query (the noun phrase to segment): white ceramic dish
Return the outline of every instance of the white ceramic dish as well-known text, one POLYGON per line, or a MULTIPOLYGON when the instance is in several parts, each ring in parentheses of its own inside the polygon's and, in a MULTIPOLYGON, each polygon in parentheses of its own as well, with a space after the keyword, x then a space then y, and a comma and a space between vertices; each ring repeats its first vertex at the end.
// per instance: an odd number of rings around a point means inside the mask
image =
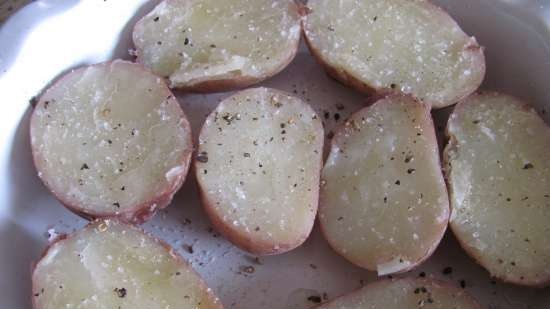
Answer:
MULTIPOLYGON (((70 68, 114 58, 128 58, 131 30, 137 19, 153 7, 156 1, 136 0, 99 1, 87 0, 38 0, 19 11, 0 28, 0 146, 0 294, 0 307, 14 309, 31 308, 30 263, 37 259, 48 242, 48 234, 70 232, 83 226, 86 222, 63 208, 39 181, 31 160, 28 125, 31 108, 28 101, 54 78, 70 68)), ((237 249, 213 231, 199 203, 195 181, 191 174, 172 204, 143 227, 170 243, 188 259, 220 297, 226 308, 259 309, 263 308, 300 309, 315 305, 307 298, 314 296, 333 298, 375 279, 375 274, 356 268, 332 251, 316 228, 308 241, 298 249, 286 254, 258 259, 237 249)), ((443 0, 434 1, 447 9, 469 34, 474 35, 486 49, 488 75, 482 88, 499 90, 516 95, 531 102, 550 123, 550 88, 546 77, 550 75, 550 0, 443 0)), ((441 245, 430 259, 419 268, 405 275, 416 276, 421 272, 459 284, 464 281, 467 290, 488 309, 550 309, 550 290, 525 288, 493 282, 487 273, 461 250, 454 238, 448 232, 441 245), (452 274, 443 274, 442 269, 452 266, 452 274)), ((359 109, 364 99, 362 95, 331 81, 303 47, 293 63, 282 73, 262 84, 295 93, 306 100, 323 116, 327 113, 326 132, 330 131, 353 111, 359 109), (335 121, 335 113, 339 114, 341 120, 335 121)), ((179 92, 178 97, 191 122, 195 135, 206 116, 227 93, 208 95, 186 95, 179 92)), ((443 124, 450 108, 433 113, 436 119, 443 124)))

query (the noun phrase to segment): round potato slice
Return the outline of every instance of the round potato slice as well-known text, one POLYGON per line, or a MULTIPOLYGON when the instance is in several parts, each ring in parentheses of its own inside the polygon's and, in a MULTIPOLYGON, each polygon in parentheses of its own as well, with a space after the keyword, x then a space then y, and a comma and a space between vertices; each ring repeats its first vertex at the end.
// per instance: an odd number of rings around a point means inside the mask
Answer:
POLYGON ((319 213, 322 231, 332 247, 340 254, 353 263, 383 275, 408 271, 429 257, 439 243, 447 227, 449 212, 447 192, 441 170, 437 143, 429 106, 405 95, 390 95, 355 113, 336 133, 333 139, 330 153, 323 170, 319 213))
POLYGON ((450 117, 447 129, 450 141, 445 150, 446 172, 450 191, 452 211, 450 226, 464 249, 494 276, 508 282, 525 285, 543 286, 550 283, 550 244, 548 237, 550 233, 550 127, 526 104, 513 97, 495 93, 487 93, 473 96, 459 103, 450 117))
POLYGON ((152 308, 209 309, 222 309, 222 305, 196 272, 171 248, 163 242, 144 233, 136 227, 114 220, 100 220, 91 223, 83 229, 67 237, 60 238, 49 246, 41 259, 35 266, 32 277, 33 287, 33 303, 35 309, 84 308, 123 308, 148 309, 152 308))
POLYGON ((296 54, 301 33, 300 16, 297 5, 291 0, 165 0, 136 24, 133 35, 133 40, 137 49, 138 61, 150 68, 158 75, 169 78, 171 87, 198 92, 209 92, 227 90, 252 85, 276 74, 289 64, 296 54))
POLYGON ((52 193, 69 209, 86 218, 117 217, 124 221, 141 223, 149 218, 159 209, 167 206, 183 182, 188 170, 192 149, 190 126, 178 103, 161 78, 157 77, 137 64, 118 60, 81 68, 68 73, 56 82, 41 96, 33 112, 30 127, 31 143, 34 160, 39 176, 52 193))
POLYGON ((307 42, 312 53, 334 78, 361 91, 376 92, 400 91, 409 94, 429 103, 435 108, 443 107, 453 104, 476 90, 483 80, 485 73, 485 61, 483 51, 474 38, 466 35, 452 18, 440 8, 427 1, 393 0, 368 0, 352 1, 308 0, 307 5, 309 13, 305 19, 304 26, 307 42))
POLYGON ((228 239, 241 248, 256 254, 275 254, 288 251, 302 244, 311 232, 318 205, 319 181, 322 162, 323 132, 322 123, 311 107, 297 98, 273 89, 259 88, 242 91, 222 101, 208 117, 201 131, 195 166, 204 206, 213 223, 228 239))
POLYGON ((479 309, 481 308, 477 302, 463 290, 444 282, 431 279, 419 279, 405 278, 394 280, 381 280, 368 285, 354 292, 340 297, 319 306, 316 309, 392 309, 433 308, 458 309, 479 309))

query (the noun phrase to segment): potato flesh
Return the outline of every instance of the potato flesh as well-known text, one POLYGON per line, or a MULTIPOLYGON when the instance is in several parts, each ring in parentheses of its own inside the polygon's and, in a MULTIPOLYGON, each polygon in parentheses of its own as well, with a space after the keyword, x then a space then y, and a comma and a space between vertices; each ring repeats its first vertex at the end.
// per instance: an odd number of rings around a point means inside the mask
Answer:
POLYGON ((320 219, 322 228, 331 245, 341 254, 356 264, 372 270, 377 270, 380 275, 402 271, 410 268, 431 253, 442 237, 446 227, 449 214, 447 194, 439 163, 439 156, 432 122, 428 106, 415 102, 410 97, 394 96, 379 101, 373 105, 356 113, 336 135, 330 153, 322 173, 320 219))
POLYGON ((499 95, 490 94, 475 96, 458 105, 451 117, 448 126, 448 132, 452 139, 446 150, 448 176, 451 194, 452 215, 450 225, 461 242, 474 257, 495 276, 507 280, 536 284, 550 278, 550 246, 548 240, 550 229, 550 129, 536 113, 526 107, 522 107, 520 102, 513 98, 499 95))
POLYGON ((447 309, 478 309, 479 307, 471 297, 467 295, 465 291, 437 282, 427 279, 414 279, 406 278, 393 281, 387 280, 373 283, 354 293, 340 297, 326 304, 321 305, 315 309, 384 309, 388 308, 395 309, 430 308, 447 309))
POLYGON ((228 1, 210 0, 175 0, 162 2, 137 25, 134 34, 134 41, 138 50, 140 61, 150 68, 156 73, 170 78, 172 86, 177 87, 181 85, 188 86, 207 80, 225 79, 240 76, 262 77, 275 70, 293 54, 300 36, 300 19, 295 4, 290 0, 232 0, 228 1))
POLYGON ((111 64, 102 64, 78 70, 65 76, 45 93, 35 109, 31 127, 31 140, 39 174, 53 192, 65 202, 95 212, 120 212, 148 201, 176 183, 175 177, 187 169, 183 161, 192 148, 187 125, 181 110, 161 79, 149 73, 139 66, 128 62, 116 61, 111 64))
POLYGON ((203 191, 223 223, 236 233, 240 234, 258 244, 270 244, 275 252, 283 244, 294 244, 299 240, 305 239, 310 232, 317 209, 319 178, 322 157, 323 135, 322 124, 313 110, 300 100, 279 91, 263 88, 241 91, 240 93, 223 101, 208 118, 200 134, 198 155, 207 154, 208 160, 199 160, 197 164, 198 179, 203 191))
POLYGON ((343 70, 376 89, 397 89, 414 95, 418 98, 430 102, 435 107, 442 107, 452 104, 475 90, 483 80, 485 68, 483 56, 474 38, 469 38, 446 13, 426 1, 394 0, 368 0, 354 1, 310 0, 307 5, 313 11, 306 17, 305 30, 310 44, 318 51, 329 65, 343 70))
POLYGON ((38 309, 81 308, 99 309, 124 308, 186 308, 193 309, 222 308, 218 301, 206 287, 199 276, 172 251, 165 247, 157 240, 145 234, 134 227, 113 221, 96 221, 67 239, 54 243, 43 258, 39 261, 33 274, 34 303, 38 309))

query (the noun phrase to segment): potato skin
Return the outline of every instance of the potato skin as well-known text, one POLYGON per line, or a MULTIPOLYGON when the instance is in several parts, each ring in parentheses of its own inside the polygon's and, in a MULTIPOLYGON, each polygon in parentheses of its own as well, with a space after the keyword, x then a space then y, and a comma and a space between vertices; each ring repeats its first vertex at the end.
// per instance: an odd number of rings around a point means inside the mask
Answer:
MULTIPOLYGON (((217 298, 207 286, 200 276, 181 255, 176 253, 170 245, 164 241, 145 231, 141 228, 134 225, 127 225, 130 227, 148 236, 165 248, 166 251, 171 252, 171 256, 175 258, 177 262, 190 270, 196 277, 201 278, 200 284, 201 290, 207 290, 209 296, 213 299, 217 298)), ((57 237, 51 242, 48 245, 37 260, 31 266, 31 276, 32 286, 31 293, 34 293, 36 287, 34 274, 40 260, 41 260, 47 255, 49 251, 54 245, 75 236, 72 234, 62 234, 57 237)), ((126 225, 127 223, 117 218, 105 219, 100 219, 94 220, 88 223, 83 229, 87 228, 99 222, 110 221, 118 222, 126 225)), ((36 297, 31 294, 33 309, 42 309, 36 302, 36 297)), ((218 309, 222 309, 224 308, 221 302, 217 302, 218 306, 218 309)))
MULTIPOLYGON (((302 23, 302 28, 304 40, 311 54, 323 68, 329 76, 346 86, 350 87, 360 92, 368 95, 383 96, 390 93, 396 93, 397 91, 391 88, 383 87, 377 87, 367 83, 355 77, 344 69, 330 65, 324 58, 320 51, 315 48, 307 34, 306 27, 306 22, 307 16, 311 11, 306 4, 301 6, 301 11, 303 16, 302 23)), ((482 71, 484 77, 486 70, 486 64, 484 52, 484 48, 475 41, 474 44, 465 47, 465 51, 476 54, 477 62, 482 71)), ((429 0, 417 2, 418 5, 422 5, 432 10, 445 15, 454 22, 454 20, 450 14, 442 8, 434 4, 429 0)), ((469 96, 472 93, 465 93, 455 102, 446 103, 438 102, 428 102, 433 109, 443 108, 451 105, 469 96)), ((476 90, 483 82, 483 78, 475 87, 476 90)))
MULTIPOLYGON (((468 99, 476 97, 486 96, 491 97, 493 96, 506 97, 513 100, 509 101, 509 102, 514 104, 521 110, 540 117, 530 104, 515 97, 510 95, 504 94, 494 91, 480 91, 462 100, 454 107, 453 114, 454 114, 466 108, 468 99)), ((452 120, 450 118, 445 131, 448 141, 443 154, 443 167, 449 193, 450 201, 454 200, 454 196, 453 187, 451 186, 449 177, 452 168, 450 163, 449 150, 456 146, 456 140, 452 133, 449 130, 449 125, 452 120)), ((504 277, 500 276, 496 277, 503 282, 521 286, 529 287, 542 288, 550 286, 550 275, 546 277, 543 277, 536 281, 529 281, 513 276, 504 277)), ((479 265, 491 273, 483 261, 481 254, 471 248, 462 238, 458 236, 454 229, 454 224, 451 222, 449 226, 463 250, 479 265)), ((450 203, 451 213, 453 210, 453 203, 450 203)))
MULTIPOLYGON (((117 218, 124 222, 136 224, 142 224, 154 216, 158 210, 166 208, 172 200, 174 195, 181 187, 188 173, 193 149, 190 148, 182 154, 180 161, 181 166, 185 167, 173 178, 176 179, 163 190, 152 197, 148 201, 138 204, 131 208, 117 213, 113 212, 96 212, 89 210, 85 210, 79 205, 68 202, 62 193, 56 192, 44 180, 43 183, 46 187, 61 203, 65 207, 77 215, 87 220, 103 219, 108 218, 117 218)), ((90 67, 94 67, 111 66, 113 62, 121 60, 114 60, 88 66, 84 66, 73 70, 57 79, 40 97, 37 104, 34 108, 31 116, 29 133, 32 140, 32 129, 36 122, 35 113, 36 107, 43 105, 44 100, 42 98, 48 93, 49 89, 63 82, 65 78, 71 74, 83 71, 90 67)), ((180 106, 181 124, 182 128, 187 132, 186 140, 192 141, 191 126, 184 112, 180 106)), ((37 171, 41 170, 41 153, 32 147, 31 148, 34 166, 37 171)), ((160 86, 163 87, 167 95, 172 97, 167 100, 171 103, 179 104, 168 87, 164 83, 160 86)), ((139 65, 144 74, 154 74, 140 64, 132 64, 139 65)))

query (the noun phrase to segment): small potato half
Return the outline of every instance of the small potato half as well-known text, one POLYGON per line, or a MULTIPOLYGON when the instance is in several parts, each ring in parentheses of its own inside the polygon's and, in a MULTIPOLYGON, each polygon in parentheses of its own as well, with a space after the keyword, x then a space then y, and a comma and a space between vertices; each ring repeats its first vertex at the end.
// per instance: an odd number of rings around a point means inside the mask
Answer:
POLYGON ((222 101, 208 117, 200 132, 199 143, 195 164, 196 172, 204 206, 212 222, 228 239, 241 248, 256 254, 275 254, 288 251, 303 243, 311 231, 317 211, 320 171, 322 163, 323 131, 322 123, 311 107, 299 99, 277 90, 265 88, 257 88, 242 91, 222 101))
POLYGON ((168 78, 172 87, 195 92, 212 92, 245 87, 259 82, 274 75, 286 67, 296 55, 301 32, 300 16, 297 5, 291 0, 164 0, 136 24, 133 34, 133 40, 137 50, 138 62, 142 63, 158 75, 168 78))
POLYGON ((158 209, 166 207, 182 184, 187 174, 192 151, 191 128, 177 101, 161 78, 154 75, 140 65, 120 60, 88 66, 69 72, 53 84, 40 98, 32 114, 30 128, 31 146, 38 175, 51 192, 69 209, 88 219, 116 217, 128 222, 140 223, 150 218, 158 209))
POLYGON ((513 97, 496 93, 485 93, 472 96, 459 103, 451 114, 447 129, 450 140, 445 150, 446 174, 450 192, 452 211, 450 226, 463 248, 495 277, 510 283, 533 286, 547 286, 550 282, 550 129, 530 106, 513 97))
POLYGON ((136 227, 111 219, 94 221, 83 229, 68 236, 62 237, 52 243, 35 266, 32 275, 34 309, 87 308, 118 308, 149 309, 153 308, 204 309, 223 309, 222 305, 196 272, 167 244, 145 233, 136 227))
POLYGON ((355 113, 336 133, 333 139, 330 153, 322 172, 319 216, 322 230, 329 243, 337 252, 356 265, 375 271, 380 275, 404 272, 418 265, 432 254, 442 238, 447 226, 449 215, 448 197, 441 169, 438 148, 429 106, 405 95, 390 95, 355 113))
POLYGON ((425 0, 418 1, 404 0, 367 0, 353 1, 309 0, 307 6, 308 14, 304 22, 306 39, 312 53, 334 78, 361 91, 370 92, 387 92, 400 91, 412 95, 436 108, 452 105, 476 90, 483 80, 485 73, 485 62, 483 50, 473 37, 466 35, 452 18, 442 9, 425 0))
POLYGON ((426 308, 457 309, 481 309, 480 305, 462 289, 460 289, 448 283, 431 279, 423 279, 404 278, 393 280, 381 280, 370 284, 352 293, 342 296, 317 307, 314 309, 407 309, 426 308))

